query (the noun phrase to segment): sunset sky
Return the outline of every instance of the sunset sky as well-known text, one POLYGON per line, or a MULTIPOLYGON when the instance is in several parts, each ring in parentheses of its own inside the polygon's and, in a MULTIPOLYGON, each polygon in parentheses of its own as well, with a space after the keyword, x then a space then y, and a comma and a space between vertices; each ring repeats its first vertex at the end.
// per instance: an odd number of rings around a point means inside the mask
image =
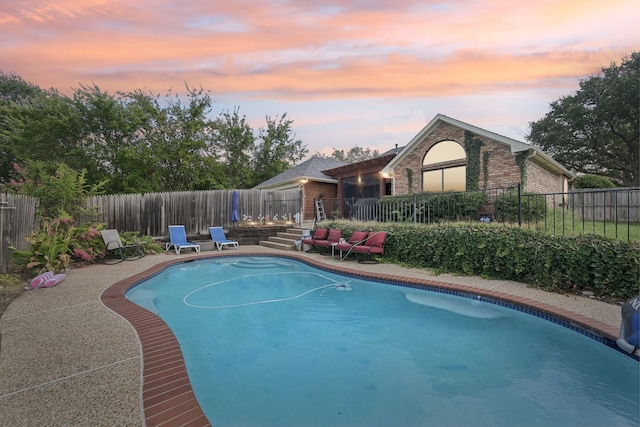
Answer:
POLYGON ((53 87, 68 95, 81 85, 95 85, 112 94, 146 88, 156 94, 185 93, 185 84, 210 90, 215 103, 213 115, 238 106, 255 130, 265 125, 265 116, 275 117, 287 113, 297 137, 305 143, 311 154, 358 146, 383 151, 406 143, 439 113, 524 142, 531 121, 540 120, 549 109, 549 103, 578 89, 578 82, 640 48, 640 2, 636 0, 583 1, 565 0, 467 0, 447 1, 425 0, 292 0, 216 1, 194 0, 17 0, 3 2, 0 12, 0 72, 13 73, 45 89, 53 87))

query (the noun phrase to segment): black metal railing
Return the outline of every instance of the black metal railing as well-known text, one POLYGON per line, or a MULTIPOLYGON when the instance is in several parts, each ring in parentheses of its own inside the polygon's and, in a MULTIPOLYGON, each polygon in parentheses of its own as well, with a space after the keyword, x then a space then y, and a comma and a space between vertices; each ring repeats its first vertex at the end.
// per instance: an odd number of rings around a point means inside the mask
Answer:
POLYGON ((470 192, 423 193, 375 198, 322 199, 328 219, 345 219, 363 221, 418 223, 425 224, 451 222, 479 222, 509 224, 539 230, 556 235, 593 233, 622 240, 640 240, 640 188, 624 188, 589 190, 574 190, 564 193, 523 193, 520 186, 470 192))

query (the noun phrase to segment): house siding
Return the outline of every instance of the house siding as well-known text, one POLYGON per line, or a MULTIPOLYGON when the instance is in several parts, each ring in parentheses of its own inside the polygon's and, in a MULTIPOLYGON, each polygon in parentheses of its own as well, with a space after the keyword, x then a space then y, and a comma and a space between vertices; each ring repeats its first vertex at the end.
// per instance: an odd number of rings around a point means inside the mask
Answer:
POLYGON ((337 198, 337 185, 332 183, 327 183, 314 181, 310 181, 304 185, 303 210, 303 220, 312 220, 315 216, 315 212, 314 199, 320 198, 320 194, 324 193, 324 198, 329 199, 333 199, 337 198))

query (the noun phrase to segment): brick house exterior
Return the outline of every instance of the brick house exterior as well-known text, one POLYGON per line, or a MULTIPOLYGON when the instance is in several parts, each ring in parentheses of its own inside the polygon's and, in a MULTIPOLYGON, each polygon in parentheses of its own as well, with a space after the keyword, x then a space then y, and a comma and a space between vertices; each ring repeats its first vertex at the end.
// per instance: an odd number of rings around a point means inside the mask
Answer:
POLYGON ((464 152, 463 157, 438 163, 438 170, 452 167, 464 170, 467 175, 476 170, 475 184, 477 188, 468 188, 468 180, 462 184, 467 187, 458 191, 465 191, 513 187, 521 184, 524 192, 541 193, 566 193, 569 189, 569 182, 575 178, 573 174, 541 151, 527 144, 477 127, 443 115, 439 114, 426 125, 406 146, 392 150, 373 159, 350 164, 326 158, 314 157, 287 171, 257 186, 262 189, 275 189, 300 188, 303 202, 302 213, 305 219, 314 217, 314 198, 334 199, 338 210, 345 200, 355 198, 379 198, 385 196, 424 192, 423 172, 429 171, 430 165, 424 165, 425 157, 431 148, 440 142, 457 143, 460 147, 452 144, 457 151, 464 152))
MULTIPOLYGON (((476 158, 479 171, 478 189, 485 189, 514 186, 524 183, 522 191, 540 193, 556 193, 568 191, 568 182, 574 178, 573 174, 539 150, 529 145, 482 129, 443 115, 438 115, 413 138, 398 155, 393 158, 380 172, 383 176, 391 178, 393 183, 392 194, 404 194, 423 191, 422 173, 424 170, 423 161, 428 151, 436 144, 443 141, 455 141, 464 148, 469 137, 481 142, 479 154, 476 158), (524 166, 524 175, 519 164, 519 160, 524 166)), ((468 169, 471 161, 467 152, 466 164, 468 169)))

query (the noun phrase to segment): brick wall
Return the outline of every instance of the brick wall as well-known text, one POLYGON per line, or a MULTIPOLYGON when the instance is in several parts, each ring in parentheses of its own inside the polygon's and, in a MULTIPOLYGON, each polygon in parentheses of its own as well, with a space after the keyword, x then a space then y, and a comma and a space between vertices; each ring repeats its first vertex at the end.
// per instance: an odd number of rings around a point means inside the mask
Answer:
MULTIPOLYGON (((410 154, 406 157, 394 168, 395 186, 395 194, 405 194, 410 192, 407 173, 408 168, 413 171, 413 192, 422 192, 422 161, 427 151, 436 143, 446 140, 456 141, 464 148, 464 130, 446 123, 440 123, 426 138, 417 145, 410 154)), ((488 176, 486 180, 486 188, 507 187, 517 185, 520 181, 520 169, 515 161, 515 156, 510 152, 510 147, 487 138, 477 136, 483 143, 480 154, 480 165, 479 188, 485 188, 484 169, 483 165, 484 153, 489 151, 488 166, 488 176)))
POLYGON ((539 164, 535 163, 530 159, 527 164, 527 179, 524 191, 535 193, 555 193, 562 192, 562 182, 559 176, 543 168, 539 164))

